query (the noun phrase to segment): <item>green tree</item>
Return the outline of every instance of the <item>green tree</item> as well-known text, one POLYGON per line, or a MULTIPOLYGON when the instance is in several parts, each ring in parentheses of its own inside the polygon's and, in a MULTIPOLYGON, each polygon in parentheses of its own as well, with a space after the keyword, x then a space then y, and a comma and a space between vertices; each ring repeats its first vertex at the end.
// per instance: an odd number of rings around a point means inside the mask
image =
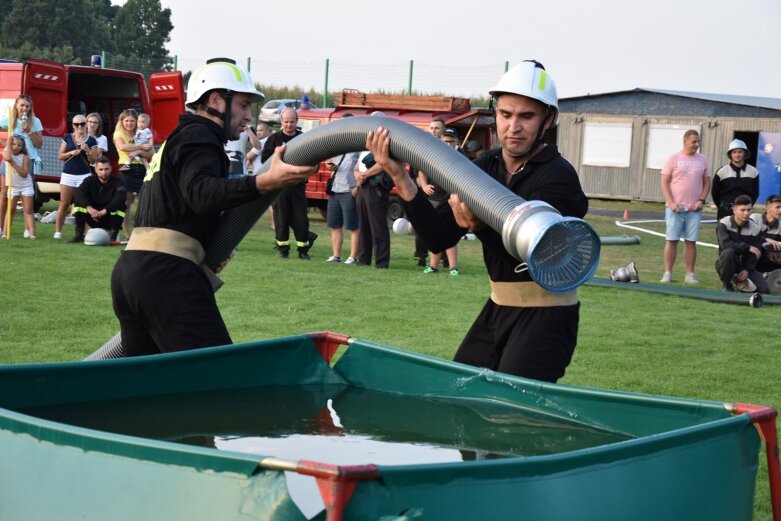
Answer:
POLYGON ((111 62, 112 67, 123 60, 136 61, 137 65, 133 69, 146 73, 171 67, 172 60, 165 45, 170 39, 170 34, 173 28, 171 20, 171 10, 167 8, 163 9, 159 0, 128 0, 118 11, 112 21, 114 41, 116 46, 116 53, 111 62))
POLYGON ((105 18, 95 14, 95 0, 70 0, 66 3, 59 0, 16 0, 4 20, 0 34, 0 46, 12 49, 21 49, 27 44, 29 48, 43 50, 61 48, 68 45, 72 47, 75 62, 86 63, 90 55, 104 48, 110 39, 105 18))

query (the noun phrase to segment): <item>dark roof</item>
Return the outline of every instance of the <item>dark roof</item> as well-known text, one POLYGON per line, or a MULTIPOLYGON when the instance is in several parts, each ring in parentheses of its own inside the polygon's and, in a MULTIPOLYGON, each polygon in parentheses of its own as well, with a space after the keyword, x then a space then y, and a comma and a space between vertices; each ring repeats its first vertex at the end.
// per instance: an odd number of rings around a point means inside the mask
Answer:
POLYGON ((755 117, 781 117, 781 99, 774 98, 682 91, 646 88, 637 88, 630 90, 585 95, 559 99, 561 112, 596 113, 600 112, 607 113, 657 114, 674 113, 678 115, 755 117))

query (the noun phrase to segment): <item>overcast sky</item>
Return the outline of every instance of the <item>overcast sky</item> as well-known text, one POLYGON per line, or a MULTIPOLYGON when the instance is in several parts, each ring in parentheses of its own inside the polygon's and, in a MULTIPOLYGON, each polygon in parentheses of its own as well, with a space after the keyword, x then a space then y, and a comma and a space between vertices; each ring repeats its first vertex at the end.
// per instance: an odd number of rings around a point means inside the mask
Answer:
POLYGON ((162 5, 171 9, 174 28, 168 48, 184 71, 194 68, 212 56, 229 56, 245 66, 250 57, 252 73, 257 82, 323 88, 325 58, 331 59, 330 88, 406 88, 410 60, 414 60, 413 86, 469 95, 487 91, 501 74, 505 60, 513 64, 530 57, 541 61, 556 80, 560 97, 624 90, 641 87, 781 98, 781 59, 778 33, 781 25, 781 1, 777 0, 642 0, 536 0, 451 1, 433 0, 338 0, 310 2, 215 0, 161 0, 162 5))

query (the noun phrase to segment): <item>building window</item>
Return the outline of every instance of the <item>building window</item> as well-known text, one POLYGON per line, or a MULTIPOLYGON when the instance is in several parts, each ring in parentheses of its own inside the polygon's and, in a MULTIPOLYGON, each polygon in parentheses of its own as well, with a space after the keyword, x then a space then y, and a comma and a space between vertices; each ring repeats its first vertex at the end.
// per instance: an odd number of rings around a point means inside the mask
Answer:
POLYGON ((629 167, 630 163, 632 132, 632 123, 609 123, 585 122, 584 126, 583 149, 583 165, 618 167, 629 167))
POLYGON ((684 133, 688 130, 701 130, 699 125, 648 124, 648 139, 646 167, 652 169, 662 169, 668 157, 677 152, 682 150, 684 133))

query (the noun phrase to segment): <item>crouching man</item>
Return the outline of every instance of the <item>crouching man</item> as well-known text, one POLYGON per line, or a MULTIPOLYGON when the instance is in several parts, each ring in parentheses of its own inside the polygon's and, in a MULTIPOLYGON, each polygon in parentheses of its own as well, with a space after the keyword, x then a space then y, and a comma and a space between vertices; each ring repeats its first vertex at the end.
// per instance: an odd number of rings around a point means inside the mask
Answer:
POLYGON ((722 283, 722 289, 726 291, 736 291, 768 293, 769 288, 765 278, 756 270, 756 265, 762 254, 762 244, 764 237, 760 226, 750 219, 753 205, 750 197, 746 195, 740 195, 733 201, 732 210, 732 215, 722 218, 717 225, 717 234, 719 245, 719 257, 716 262, 716 268, 722 283))
POLYGON ((125 216, 126 200, 126 189, 119 178, 111 176, 111 162, 106 156, 101 156, 96 160, 95 169, 95 174, 84 180, 73 195, 76 226, 76 235, 68 242, 83 242, 85 237, 85 228, 87 224, 91 228, 102 228, 108 230, 112 242, 116 240, 118 232, 121 228, 125 216))

